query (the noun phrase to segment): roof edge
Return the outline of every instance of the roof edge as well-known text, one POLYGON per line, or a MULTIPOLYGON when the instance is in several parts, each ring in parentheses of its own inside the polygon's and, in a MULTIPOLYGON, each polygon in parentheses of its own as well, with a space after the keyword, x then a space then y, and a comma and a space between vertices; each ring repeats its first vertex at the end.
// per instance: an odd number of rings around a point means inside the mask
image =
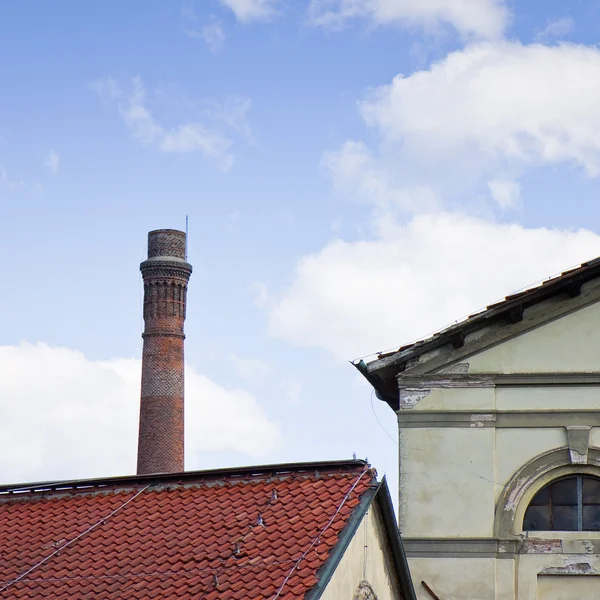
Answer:
POLYGON ((380 485, 375 482, 376 488, 372 485, 370 489, 365 492, 359 503, 350 516, 346 525, 339 534, 338 540, 329 556, 319 571, 318 581, 312 589, 308 591, 305 596, 305 600, 317 600, 321 597, 343 557, 361 523, 378 491, 380 485))
POLYGON ((377 491, 377 496, 386 531, 388 533, 393 561, 398 575, 400 588, 405 600, 417 600, 405 550, 403 544, 401 534, 396 520, 391 497, 385 475, 377 491))
POLYGON ((358 459, 289 463, 280 463, 261 465, 254 465, 205 470, 187 471, 176 473, 162 473, 143 475, 130 475, 99 478, 44 481, 0 485, 0 494, 54 491, 59 490, 65 491, 70 488, 107 487, 111 486, 144 484, 157 485, 171 482, 182 483, 204 479, 209 480, 225 477, 245 477, 283 474, 292 472, 297 473, 316 470, 361 470, 369 465, 366 461, 358 459))
POLYGON ((392 351, 380 353, 377 359, 366 363, 366 370, 371 375, 380 370, 403 364, 431 350, 451 342, 454 336, 460 333, 464 334, 473 332, 494 322, 506 319, 519 319, 518 315, 513 316, 512 311, 521 311, 552 297, 565 293, 571 298, 579 297, 582 285, 600 277, 600 257, 594 259, 583 263, 578 267, 566 271, 535 286, 508 296, 505 299, 488 306, 484 309, 425 338, 392 351))
POLYGON ((381 511, 384 527, 390 546, 393 561, 401 592, 405 600, 417 600, 405 552, 395 517, 393 506, 385 475, 381 481, 367 491, 349 518, 349 522, 340 534, 337 544, 323 566, 317 583, 305 596, 306 600, 319 600, 325 590, 372 503, 376 500, 381 511))

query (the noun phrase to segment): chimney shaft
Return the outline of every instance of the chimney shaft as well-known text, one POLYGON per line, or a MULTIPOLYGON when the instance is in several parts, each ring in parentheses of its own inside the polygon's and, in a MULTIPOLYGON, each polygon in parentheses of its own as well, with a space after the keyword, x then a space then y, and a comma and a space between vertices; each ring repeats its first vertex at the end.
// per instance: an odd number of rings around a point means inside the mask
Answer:
POLYGON ((148 259, 140 264, 144 287, 144 299, 143 312, 144 320, 141 398, 138 451, 137 474, 180 472, 184 470, 184 325, 186 311, 187 284, 193 268, 186 260, 186 233, 175 230, 164 229, 148 232, 148 259))

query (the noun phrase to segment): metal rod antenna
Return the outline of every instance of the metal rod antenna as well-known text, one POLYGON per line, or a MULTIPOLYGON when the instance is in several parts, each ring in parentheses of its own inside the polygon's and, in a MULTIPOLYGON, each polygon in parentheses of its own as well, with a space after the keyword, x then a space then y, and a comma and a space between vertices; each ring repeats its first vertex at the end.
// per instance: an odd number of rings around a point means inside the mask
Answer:
POLYGON ((185 220, 186 226, 185 230, 186 234, 185 243, 185 259, 187 262, 188 254, 188 215, 186 215, 185 220))

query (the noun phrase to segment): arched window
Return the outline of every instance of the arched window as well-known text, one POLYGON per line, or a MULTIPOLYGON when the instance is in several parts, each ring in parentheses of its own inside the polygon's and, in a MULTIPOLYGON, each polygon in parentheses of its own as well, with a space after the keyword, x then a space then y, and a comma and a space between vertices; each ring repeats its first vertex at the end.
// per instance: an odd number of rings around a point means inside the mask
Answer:
POLYGON ((586 476, 570 476, 552 482, 537 493, 530 503, 525 513, 523 525, 523 531, 542 531, 546 530, 567 531, 591 531, 600 530, 600 479, 586 476))

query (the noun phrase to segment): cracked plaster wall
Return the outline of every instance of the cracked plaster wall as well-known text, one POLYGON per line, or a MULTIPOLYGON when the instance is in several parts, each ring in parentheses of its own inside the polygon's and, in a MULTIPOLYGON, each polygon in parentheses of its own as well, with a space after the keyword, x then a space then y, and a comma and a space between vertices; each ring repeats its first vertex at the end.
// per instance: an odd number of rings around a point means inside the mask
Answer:
MULTIPOLYGON (((414 401, 401 405, 401 413, 415 415, 439 412, 439 420, 454 411, 468 414, 459 426, 413 426, 400 429, 400 522, 404 538, 463 542, 487 540, 493 543, 496 504, 507 483, 522 466, 545 452, 569 446, 567 431, 558 418, 556 426, 535 427, 535 413, 526 424, 519 422, 519 413, 590 411, 600 411, 600 388, 592 385, 563 385, 558 386, 538 385, 501 387, 487 386, 421 387, 410 392, 414 401), (468 422, 474 415, 501 414, 517 415, 500 429, 494 422, 468 422)), ((527 553, 500 558, 496 556, 453 558, 447 554, 436 556, 434 546, 430 556, 411 556, 409 560, 419 599, 432 600, 420 583, 423 578, 443 600, 535 600, 561 600, 565 598, 598 599, 600 577, 600 532, 589 534, 596 541, 579 555, 574 547, 553 546, 544 541, 527 553), (557 582, 557 596, 547 595, 553 580, 557 582), (560 586, 570 586, 572 596, 564 595, 560 586)), ((600 320, 600 306, 590 306, 467 359, 470 373, 535 373, 598 372, 600 352, 600 330, 595 326, 600 320)), ((562 538, 581 543, 583 533, 552 532, 540 538, 562 538)), ((600 427, 591 427, 589 445, 600 447, 600 427)), ((600 477, 600 467, 587 466, 587 472, 597 470, 600 477)))

